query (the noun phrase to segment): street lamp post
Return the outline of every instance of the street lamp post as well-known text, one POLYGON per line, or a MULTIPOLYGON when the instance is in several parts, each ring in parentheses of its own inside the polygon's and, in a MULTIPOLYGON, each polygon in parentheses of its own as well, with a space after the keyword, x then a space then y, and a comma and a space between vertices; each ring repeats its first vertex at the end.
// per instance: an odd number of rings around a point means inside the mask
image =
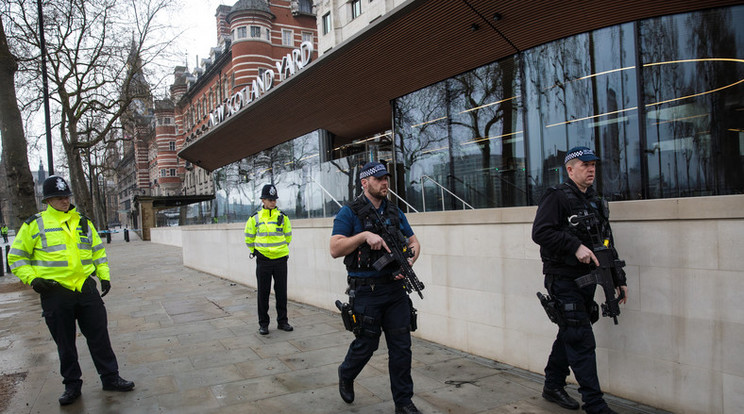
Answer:
POLYGON ((48 163, 49 176, 54 175, 53 155, 51 129, 48 84, 46 62, 46 49, 44 33, 44 25, 43 12, 41 0, 37 0, 39 23, 39 28, 41 55, 42 84, 45 116, 46 136, 46 140, 48 163))

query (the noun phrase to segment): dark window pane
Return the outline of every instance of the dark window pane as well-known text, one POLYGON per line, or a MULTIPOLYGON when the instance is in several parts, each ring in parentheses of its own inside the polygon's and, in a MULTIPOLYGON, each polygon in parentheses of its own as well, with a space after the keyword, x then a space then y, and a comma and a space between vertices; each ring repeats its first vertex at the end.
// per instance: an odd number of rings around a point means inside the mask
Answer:
POLYGON ((744 129, 744 41, 744 7, 734 7, 646 20, 639 24, 640 52, 643 65, 643 95, 646 112, 645 132, 647 136, 644 158, 648 162, 649 198, 684 197, 743 193, 744 185, 744 153, 742 133, 744 129))
POLYGON ((532 199, 537 200, 546 188, 567 180, 563 161, 566 151, 572 147, 581 145, 593 148, 602 159, 595 184, 599 192, 610 199, 639 199, 643 193, 639 159, 638 116, 633 40, 633 26, 629 24, 600 30, 540 46, 525 52, 525 101, 528 136, 530 180, 534 186, 532 199))
POLYGON ((395 104, 397 157, 406 172, 406 200, 426 210, 461 209, 463 205, 477 208, 528 205, 528 196, 521 116, 518 110, 520 85, 513 58, 501 62, 490 64, 398 99, 395 104))

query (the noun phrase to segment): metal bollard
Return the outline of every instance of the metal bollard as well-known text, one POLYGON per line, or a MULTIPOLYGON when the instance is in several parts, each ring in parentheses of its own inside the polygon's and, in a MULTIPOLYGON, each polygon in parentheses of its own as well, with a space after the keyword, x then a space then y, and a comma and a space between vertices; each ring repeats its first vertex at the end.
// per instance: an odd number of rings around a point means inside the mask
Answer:
MULTIPOLYGON (((4 276, 5 274, 5 267, 1 261, 0 263, 0 277, 4 276)), ((7 262, 8 261, 7 254, 6 252, 5 256, 5 262, 7 262)), ((7 251, 8 246, 6 244, 6 251, 7 251)), ((2 260, 1 258, 0 260, 2 260)))
POLYGON ((126 242, 127 242, 131 241, 129 239, 129 230, 125 228, 124 231, 124 238, 126 242))
POLYGON ((8 256, 10 248, 9 244, 8 246, 7 244, 5 247, 5 268, 7 273, 11 273, 11 270, 9 265, 8 256))
POLYGON ((110 244, 111 242, 111 233, 110 231, 106 231, 106 236, 107 244, 110 244))

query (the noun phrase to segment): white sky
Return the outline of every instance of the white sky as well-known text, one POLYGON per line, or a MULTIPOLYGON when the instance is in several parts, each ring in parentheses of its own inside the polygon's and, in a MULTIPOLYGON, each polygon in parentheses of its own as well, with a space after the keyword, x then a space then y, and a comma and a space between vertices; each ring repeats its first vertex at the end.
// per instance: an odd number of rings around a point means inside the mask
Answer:
MULTIPOLYGON (((187 63, 190 71, 196 66, 196 57, 203 58, 208 57, 210 48, 217 46, 215 15, 217 7, 222 4, 232 6, 239 0, 181 0, 181 5, 172 15, 167 18, 169 24, 174 26, 176 33, 183 31, 174 45, 174 52, 180 51, 184 57, 172 66, 183 65, 187 63)), ((28 149, 29 165, 32 171, 36 171, 41 159, 45 170, 48 170, 45 138, 38 141, 30 136, 26 139, 32 144, 37 142, 38 146, 33 145, 28 149)), ((44 134, 44 115, 43 110, 36 114, 30 124, 31 135, 44 134)), ((53 129, 52 136, 55 143, 54 163, 56 172, 64 161, 61 146, 58 142, 59 138, 58 131, 53 129)), ((165 87, 153 92, 164 93, 173 81, 172 75, 167 80, 165 87)), ((168 71, 172 74, 172 67, 168 71)))
POLYGON ((184 7, 179 11, 178 15, 174 15, 171 24, 185 31, 178 41, 178 48, 184 50, 188 57, 184 57, 184 63, 188 63, 190 71, 195 67, 197 55, 200 59, 208 57, 210 48, 217 46, 215 15, 216 10, 219 5, 223 4, 231 6, 235 4, 238 0, 183 0, 184 7))

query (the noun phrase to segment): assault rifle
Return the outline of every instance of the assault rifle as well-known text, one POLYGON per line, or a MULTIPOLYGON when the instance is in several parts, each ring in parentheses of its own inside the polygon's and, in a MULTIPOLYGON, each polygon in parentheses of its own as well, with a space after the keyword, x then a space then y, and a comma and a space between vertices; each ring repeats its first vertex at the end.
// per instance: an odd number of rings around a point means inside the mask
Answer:
POLYGON ((379 271, 391 263, 395 263, 400 268, 393 273, 394 278, 401 274, 404 278, 404 284, 406 291, 410 294, 412 290, 416 291, 422 300, 424 295, 420 292, 426 287, 417 277, 408 260, 414 256, 414 252, 408 248, 407 239, 398 228, 384 224, 382 218, 377 210, 372 207, 371 209, 376 219, 376 226, 379 234, 392 252, 383 254, 383 256, 373 263, 373 267, 379 271))
POLYGON ((603 288, 606 300, 604 304, 601 304, 602 316, 613 318, 614 324, 618 324, 617 317, 620 313, 619 303, 625 296, 624 291, 620 288, 619 296, 615 299, 615 290, 625 278, 625 273, 623 269, 625 261, 618 258, 617 250, 610 243, 610 237, 604 238, 600 229, 600 222, 594 214, 586 214, 574 215, 568 218, 569 223, 575 227, 581 225, 592 237, 592 250, 600 265, 590 273, 574 280, 580 288, 591 285, 599 285, 603 288))

